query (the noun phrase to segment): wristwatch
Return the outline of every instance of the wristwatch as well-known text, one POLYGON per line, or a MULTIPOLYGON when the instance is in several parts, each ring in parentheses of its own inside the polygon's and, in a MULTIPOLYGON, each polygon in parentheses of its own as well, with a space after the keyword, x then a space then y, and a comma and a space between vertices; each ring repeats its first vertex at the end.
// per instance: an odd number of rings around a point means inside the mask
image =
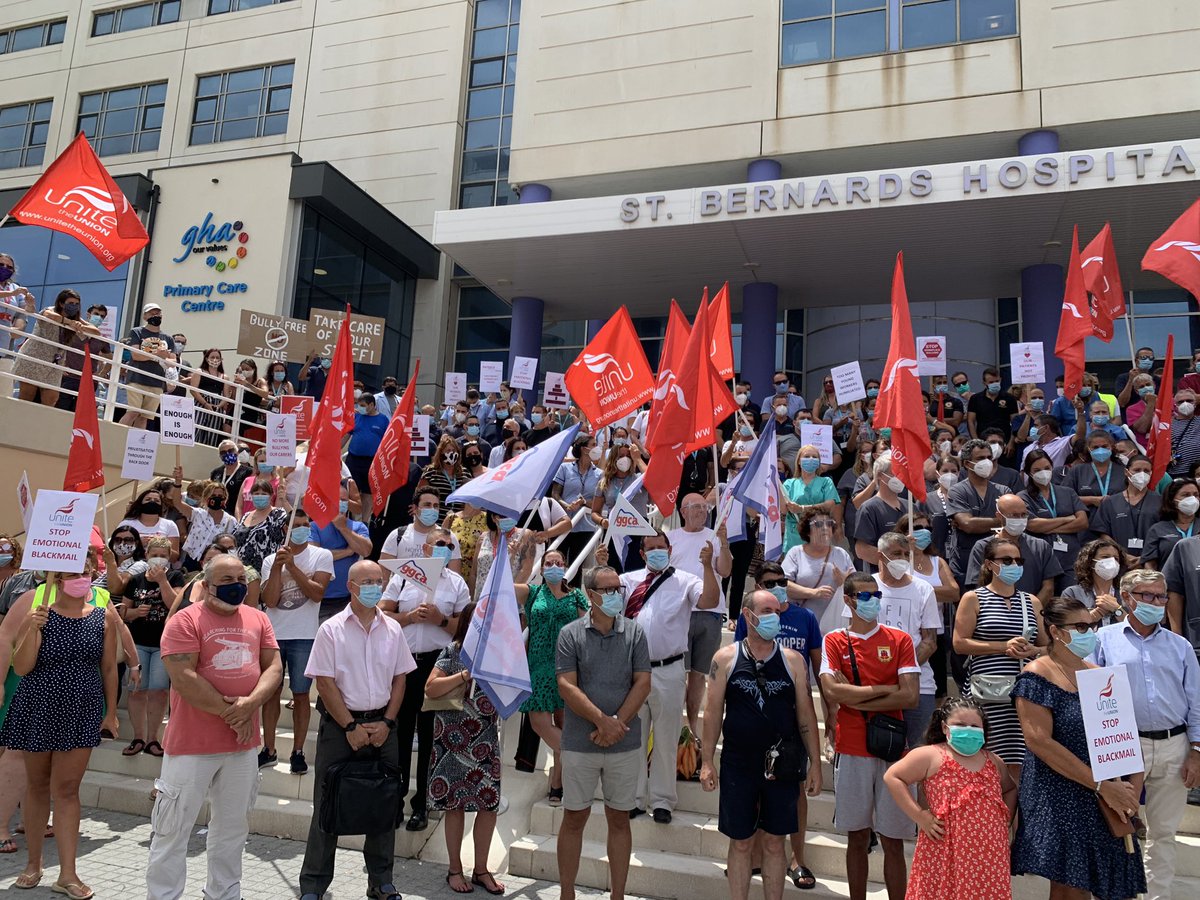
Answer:
POLYGON ((443 616, 443 618, 440 624, 440 627, 444 628, 449 622, 449 618, 445 616, 443 616))
POLYGON ((355 719, 343 727, 344 732, 348 734, 358 728, 360 723, 355 719))
POLYGON ((388 727, 389 731, 394 731, 397 727, 397 722, 395 719, 391 719, 384 717, 382 720, 387 727, 388 727))

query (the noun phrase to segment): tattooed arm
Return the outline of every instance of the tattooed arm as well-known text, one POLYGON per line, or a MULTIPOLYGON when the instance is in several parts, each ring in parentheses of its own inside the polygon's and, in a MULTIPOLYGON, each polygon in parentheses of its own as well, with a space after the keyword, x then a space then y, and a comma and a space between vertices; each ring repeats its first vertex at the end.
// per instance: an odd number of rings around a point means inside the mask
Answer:
POLYGON ((736 653, 737 644, 732 644, 721 648, 714 656, 708 676, 707 696, 701 743, 701 752, 702 762, 700 776, 702 788, 706 791, 713 791, 718 784, 714 764, 715 749, 719 740, 723 719, 726 686, 736 653))

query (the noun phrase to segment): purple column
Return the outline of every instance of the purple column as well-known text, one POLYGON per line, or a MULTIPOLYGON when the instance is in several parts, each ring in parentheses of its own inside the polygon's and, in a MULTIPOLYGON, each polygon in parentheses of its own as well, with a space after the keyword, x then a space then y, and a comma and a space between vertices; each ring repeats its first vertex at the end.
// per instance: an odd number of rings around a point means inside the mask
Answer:
MULTIPOLYGON (((1045 359, 1047 382, 1043 386, 1049 400, 1054 398, 1054 379, 1065 372, 1062 363, 1053 353, 1057 336, 1064 292, 1064 269, 1056 264, 1040 264, 1024 268, 1021 272, 1021 285, 1020 308, 1022 341, 1042 341, 1045 359)), ((1007 353, 1007 348, 1001 346, 1000 353, 1002 360, 1007 353)))
MULTIPOLYGON (((516 356, 540 358, 544 309, 544 302, 538 298, 526 297, 517 297, 512 300, 512 310, 510 340, 510 348, 507 372, 512 373, 516 356)), ((536 393, 526 390, 522 392, 529 405, 533 402, 530 398, 536 393)), ((544 374, 539 367, 537 376, 539 380, 544 374)))
POLYGON ((781 163, 776 160, 767 158, 751 160, 747 167, 747 181, 751 183, 759 183, 779 180, 782 176, 782 170, 781 163))
POLYGON ((1028 155, 1037 155, 1057 153, 1060 148, 1059 136, 1057 132, 1052 130, 1037 130, 1027 133, 1018 139, 1018 154, 1023 156, 1028 155))
POLYGON ((585 341, 590 342, 594 339, 605 324, 607 320, 597 319, 588 319, 586 322, 586 336, 585 341))
POLYGON ((771 384, 773 375, 776 370, 776 332, 778 317, 778 288, 775 283, 755 283, 745 285, 743 292, 741 339, 741 359, 740 376, 752 384, 751 396, 756 410, 772 389, 771 384))
POLYGON ((522 204, 529 203, 548 202, 551 198, 551 190, 548 186, 536 183, 530 183, 522 186, 519 195, 519 202, 522 204))

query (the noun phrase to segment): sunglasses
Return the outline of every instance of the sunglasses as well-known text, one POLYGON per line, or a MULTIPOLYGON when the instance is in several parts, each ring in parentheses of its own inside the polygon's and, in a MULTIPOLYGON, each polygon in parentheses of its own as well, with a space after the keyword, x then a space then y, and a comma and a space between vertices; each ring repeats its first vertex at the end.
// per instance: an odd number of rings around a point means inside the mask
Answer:
POLYGON ((778 385, 784 385, 789 383, 789 382, 785 380, 783 381, 774 381, 773 384, 778 385))
POLYGON ((1023 557, 1003 556, 999 556, 992 560, 1003 565, 1023 564, 1023 557))
POLYGON ((438 547, 453 547, 453 544, 450 542, 440 540, 436 542, 431 546, 438 547))
POLYGON ((830 528, 834 527, 835 523, 833 519, 813 519, 810 523, 810 527, 826 527, 830 528))
POLYGON ((1094 631, 1100 628, 1102 623, 1099 621, 1089 621, 1085 622, 1073 622, 1058 626, 1063 630, 1072 630, 1079 634, 1085 634, 1090 631, 1094 631))
POLYGON ((786 587, 787 582, 786 579, 773 579, 771 580, 763 580, 761 583, 765 589, 771 589, 777 587, 786 587))
POLYGON ((860 591, 855 593, 855 596, 858 602, 863 602, 873 598, 882 600, 882 591, 860 591))
POLYGON ((1168 595, 1164 593, 1148 593, 1136 592, 1130 591, 1131 596, 1135 597, 1139 603, 1147 603, 1161 606, 1166 605, 1168 599, 1168 595))

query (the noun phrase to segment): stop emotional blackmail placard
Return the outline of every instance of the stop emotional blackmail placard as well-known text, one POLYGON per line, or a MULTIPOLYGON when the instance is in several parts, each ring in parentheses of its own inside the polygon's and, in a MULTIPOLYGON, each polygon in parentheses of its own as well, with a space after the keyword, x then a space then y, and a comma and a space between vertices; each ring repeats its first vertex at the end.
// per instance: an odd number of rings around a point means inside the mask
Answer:
POLYGON ((1089 759, 1094 779, 1100 781, 1145 771, 1131 692, 1125 666, 1119 666, 1085 669, 1077 672, 1078 691, 1087 741, 1089 759))
POLYGON ((89 543, 99 497, 95 494, 40 489, 35 496, 21 564, 30 569, 76 574, 84 570, 89 543))

